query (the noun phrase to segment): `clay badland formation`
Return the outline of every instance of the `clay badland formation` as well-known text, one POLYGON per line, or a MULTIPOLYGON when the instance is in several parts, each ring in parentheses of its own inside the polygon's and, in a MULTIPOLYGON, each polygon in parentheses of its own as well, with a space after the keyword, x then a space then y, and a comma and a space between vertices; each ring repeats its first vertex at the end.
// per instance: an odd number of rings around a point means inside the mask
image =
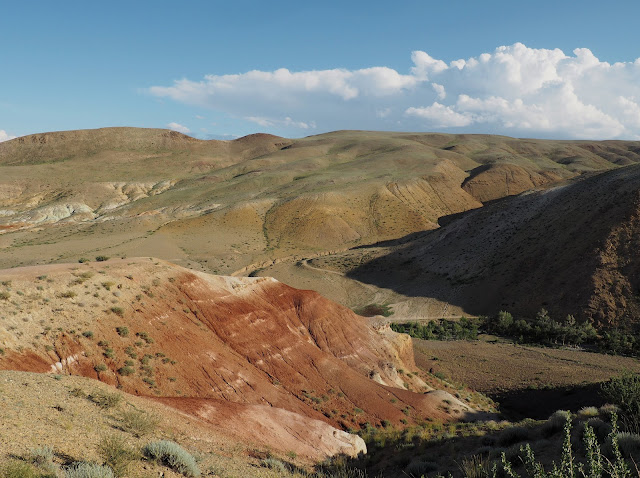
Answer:
POLYGON ((570 313, 603 327, 637 320, 639 309, 636 259, 640 144, 636 142, 540 141, 481 135, 339 132, 294 140, 259 134, 232 141, 200 141, 175 132, 126 128, 30 135, 0 144, 0 366, 4 369, 93 378, 154 403, 168 420, 188 419, 207 433, 316 460, 339 453, 355 456, 365 448, 361 439, 344 431, 365 426, 405 426, 426 421, 477 419, 489 403, 455 399, 445 383, 415 366, 410 338, 392 332, 381 318, 364 319, 347 308, 382 302, 390 308, 393 320, 489 313, 502 309, 533 315, 542 305, 556 314, 570 313), (122 258, 99 262, 86 261, 101 256, 122 258))

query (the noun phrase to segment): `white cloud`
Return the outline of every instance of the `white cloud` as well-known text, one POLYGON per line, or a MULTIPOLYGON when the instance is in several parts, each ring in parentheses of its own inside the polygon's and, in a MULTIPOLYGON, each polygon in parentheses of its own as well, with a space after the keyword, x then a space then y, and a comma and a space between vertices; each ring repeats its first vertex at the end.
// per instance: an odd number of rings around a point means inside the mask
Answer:
POLYGON ((406 115, 413 116, 429 120, 437 128, 459 127, 468 126, 474 121, 470 114, 463 114, 455 112, 451 107, 445 106, 435 101, 431 106, 418 108, 411 107, 406 110, 406 115))
POLYGON ((207 119, 204 116, 200 115, 195 115, 195 118, 201 120, 207 119))
POLYGON ((5 130, 0 130, 0 142, 7 141, 16 138, 16 136, 9 135, 5 130))
POLYGON ((187 127, 178 123, 174 122, 171 122, 166 125, 169 129, 185 134, 190 134, 191 130, 187 127))
POLYGON ((575 49, 569 56, 559 49, 536 49, 517 43, 472 58, 455 60, 448 64, 419 50, 411 54, 413 65, 407 75, 387 67, 374 67, 355 70, 338 69, 292 72, 284 68, 273 71, 254 71, 233 75, 208 75, 202 81, 180 80, 169 86, 154 86, 149 91, 156 96, 169 98, 182 103, 207 107, 255 123, 268 130, 285 131, 353 129, 439 130, 468 131, 531 136, 580 138, 640 138, 640 60, 610 64, 597 58, 586 48, 575 49))

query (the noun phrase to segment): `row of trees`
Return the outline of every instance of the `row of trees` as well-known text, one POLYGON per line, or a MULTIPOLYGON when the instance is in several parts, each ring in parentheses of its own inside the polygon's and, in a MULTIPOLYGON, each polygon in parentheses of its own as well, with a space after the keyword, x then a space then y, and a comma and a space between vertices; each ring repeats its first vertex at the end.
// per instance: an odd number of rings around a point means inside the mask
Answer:
POLYGON ((529 319, 513 317, 511 313, 502 311, 492 316, 485 316, 474 319, 463 318, 457 321, 441 319, 424 323, 411 322, 391 324, 392 329, 397 332, 406 333, 414 337, 427 340, 476 340, 479 333, 488 333, 511 338, 517 342, 555 346, 560 345, 579 345, 588 344, 603 352, 621 355, 640 356, 640 335, 617 330, 597 331, 590 322, 579 322, 570 314, 562 320, 554 320, 544 308, 535 317, 529 319))

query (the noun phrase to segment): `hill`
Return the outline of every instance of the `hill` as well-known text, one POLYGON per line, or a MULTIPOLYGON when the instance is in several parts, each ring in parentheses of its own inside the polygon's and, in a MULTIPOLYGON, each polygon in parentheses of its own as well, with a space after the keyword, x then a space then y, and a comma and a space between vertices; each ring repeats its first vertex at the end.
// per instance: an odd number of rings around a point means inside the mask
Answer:
POLYGON ((417 295, 439 297, 442 301, 457 305, 470 314, 496 313, 500 308, 531 318, 542 308, 548 309, 553 317, 560 319, 571 313, 581 320, 593 320, 596 325, 608 327, 637 324, 640 316, 639 290, 640 264, 637 257, 640 205, 640 166, 631 165, 582 180, 501 200, 471 212, 447 219, 440 229, 415 235, 403 243, 369 250, 375 258, 350 271, 348 275, 359 280, 390 288, 409 296, 417 295))
POLYGON ((259 134, 231 141, 201 141, 171 131, 129 128, 102 129, 38 134, 0 143, 0 267, 70 261, 98 255, 153 255, 202 271, 227 274, 244 270, 251 271, 273 261, 344 249, 437 228, 439 218, 476 208, 492 200, 590 173, 638 162, 640 149, 638 142, 611 141, 603 142, 521 140, 498 136, 395 133, 344 131, 292 140, 259 134))
POLYGON ((409 337, 393 333, 388 327, 374 328, 363 318, 313 292, 293 289, 272 279, 220 277, 197 273, 152 258, 89 263, 30 267, 0 271, 1 294, 0 369, 77 375, 96 379, 131 394, 161 402, 237 440, 271 447, 285 454, 289 450, 315 460, 338 453, 356 455, 363 447, 361 440, 341 430, 358 429, 362 423, 414 423, 425 419, 452 420, 473 417, 476 411, 444 391, 433 388, 439 381, 417 370, 409 337))

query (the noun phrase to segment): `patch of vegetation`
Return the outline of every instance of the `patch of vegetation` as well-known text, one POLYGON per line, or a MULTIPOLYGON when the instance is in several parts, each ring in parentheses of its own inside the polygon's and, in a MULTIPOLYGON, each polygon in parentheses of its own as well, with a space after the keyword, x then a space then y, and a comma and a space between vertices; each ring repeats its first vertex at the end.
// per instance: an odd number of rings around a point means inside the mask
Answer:
POLYGON ((94 337, 94 333, 93 332, 88 330, 89 331, 84 331, 82 334, 84 337, 90 339, 94 337))
POLYGON ((10 294, 10 293, 6 291, 2 291, 1 293, 0 291, 0 300, 5 300, 5 301, 9 299, 11 295, 10 294))
POLYGON ((122 396, 117 393, 108 393, 100 391, 97 391, 88 396, 90 400, 101 408, 106 409, 110 409, 114 408, 119 405, 122 400, 122 396))
POLYGON ((366 317, 373 317, 379 315, 386 317, 392 316, 393 312, 389 306, 385 304, 369 304, 363 307, 354 309, 354 312, 359 315, 366 317))
POLYGON ((188 477, 200 477, 200 471, 194 457, 176 443, 168 440, 162 440, 147 444, 142 451, 145 456, 162 464, 188 477))
POLYGON ((108 261, 109 259, 109 257, 104 255, 98 255, 100 256, 96 256, 95 259, 97 262, 101 262, 108 261))
POLYGON ((106 436, 102 438, 98 446, 98 452, 103 461, 113 472, 118 477, 127 476, 127 472, 131 463, 138 458, 138 453, 127 445, 123 437, 115 435, 106 436))
POLYGON ((110 308, 110 311, 115 314, 121 317, 125 316, 124 315, 124 309, 121 307, 115 306, 110 308))
POLYGON ((76 292, 69 290, 67 291, 65 291, 58 294, 57 295, 58 298, 73 298, 77 296, 76 292))
POLYGON ((0 468, 0 478, 35 478, 40 476, 33 467, 29 464, 23 461, 11 460, 4 464, 0 468))
POLYGON ((122 337, 126 337, 129 335, 129 331, 128 327, 124 326, 118 326, 120 327, 116 327, 116 332, 122 337))
POLYGON ((115 475, 110 467, 86 462, 80 462, 72 465, 72 466, 65 469, 65 478, 115 478, 115 475))
POLYGON ((135 373, 135 369, 133 367, 129 366, 125 366, 118 369, 118 373, 123 376, 127 376, 131 375, 135 373))
POLYGON ((476 319, 468 319, 463 317, 458 321, 441 319, 437 321, 431 321, 425 324, 421 324, 416 322, 400 323, 391 323, 391 329, 397 332, 408 334, 413 337, 425 340, 476 340, 478 335, 480 325, 480 321, 476 319))
POLYGON ((602 393, 606 399, 619 407, 623 424, 627 429, 636 430, 640 430, 640 375, 625 370, 621 375, 612 378, 601 386, 602 393))
POLYGON ((138 438, 149 434, 157 428, 159 422, 158 418, 143 411, 129 410, 128 411, 122 412, 119 418, 121 427, 123 430, 132 434, 138 438))

